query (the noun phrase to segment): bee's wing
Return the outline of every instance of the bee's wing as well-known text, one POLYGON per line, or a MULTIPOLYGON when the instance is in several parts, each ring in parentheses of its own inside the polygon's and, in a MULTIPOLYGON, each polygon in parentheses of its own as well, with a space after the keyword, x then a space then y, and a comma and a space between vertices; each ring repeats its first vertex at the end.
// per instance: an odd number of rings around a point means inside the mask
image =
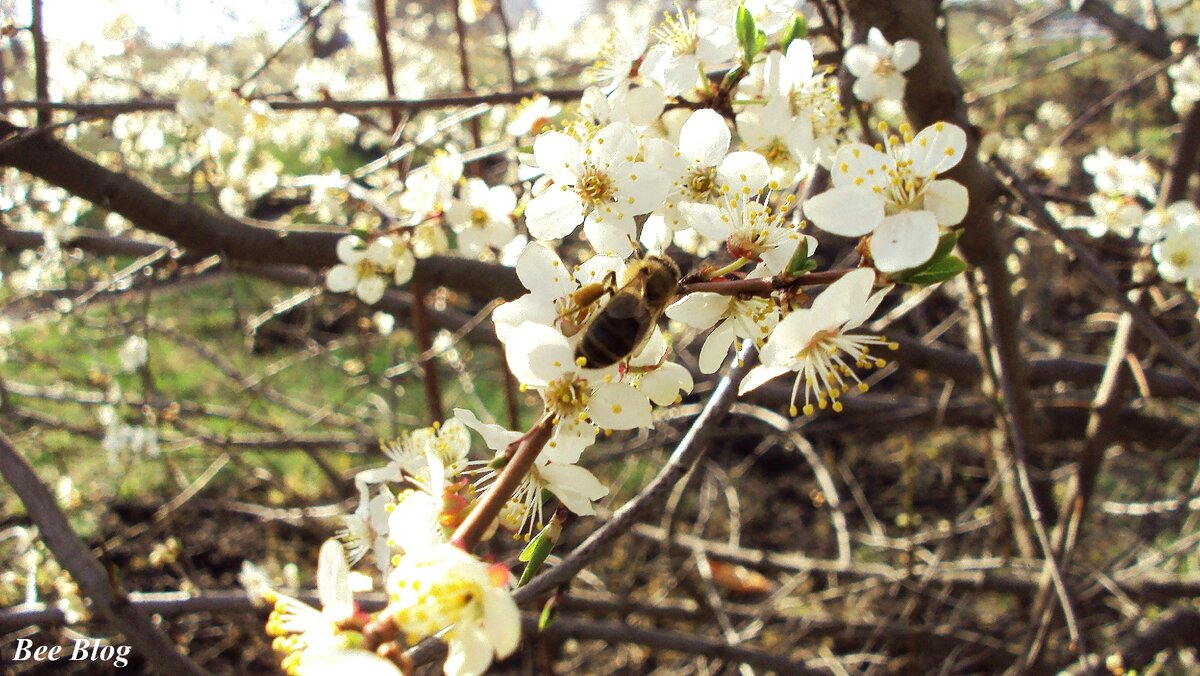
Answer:
POLYGON ((648 313, 644 298, 645 292, 645 278, 639 275, 626 283, 615 292, 609 302, 605 307, 604 312, 615 318, 639 318, 647 315, 648 313))
POLYGON ((639 319, 648 315, 649 311, 645 303, 638 295, 623 290, 616 294, 604 308, 603 313, 611 318, 620 320, 639 319))

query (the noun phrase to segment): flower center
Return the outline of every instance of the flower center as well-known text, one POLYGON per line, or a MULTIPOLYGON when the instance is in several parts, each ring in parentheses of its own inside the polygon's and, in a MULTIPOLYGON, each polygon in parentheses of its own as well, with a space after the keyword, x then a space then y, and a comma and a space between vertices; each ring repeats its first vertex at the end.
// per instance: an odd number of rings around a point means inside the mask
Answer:
POLYGON ((691 169, 685 184, 689 197, 694 201, 708 201, 717 192, 716 173, 716 168, 695 167, 691 169))
POLYGON ((603 203, 611 202, 615 193, 615 187, 610 177, 606 174, 593 167, 589 167, 580 178, 577 184, 577 190, 583 200, 594 206, 603 203))
POLYGON ((1170 262, 1177 267, 1186 267, 1190 262, 1190 257, 1187 251, 1176 251, 1169 255, 1170 262))
POLYGON ((487 225, 490 219, 486 211, 481 208, 476 208, 472 210, 470 217, 471 225, 482 228, 487 225))
POLYGON ((449 625, 456 624, 462 617, 475 618, 482 617, 482 605, 483 591, 478 584, 461 578, 445 576, 442 570, 440 575, 432 575, 433 579, 398 579, 395 583, 397 587, 395 594, 406 596, 406 603, 396 604, 395 621, 406 633, 411 644, 437 632, 449 625))
POLYGON ((363 279, 375 276, 382 276, 386 273, 378 264, 365 257, 354 264, 353 268, 358 279, 363 279))
POLYGON ((577 378, 572 374, 565 378, 552 381, 547 387, 543 395, 548 410, 554 413, 555 418, 561 420, 568 420, 579 419, 585 416, 585 411, 589 398, 588 394, 587 381, 577 378))
POLYGON ((893 215, 902 211, 913 209, 920 209, 923 205, 923 197, 929 178, 915 175, 912 169, 912 160, 898 159, 892 168, 888 169, 889 186, 890 198, 885 210, 888 215, 893 215))
POLYGON ((651 32, 660 42, 669 46, 675 55, 695 54, 699 41, 695 13, 690 10, 684 10, 678 7, 675 16, 664 11, 664 20, 651 32))
POLYGON ((831 406, 836 413, 843 410, 838 398, 850 389, 851 382, 856 383, 859 390, 865 392, 868 386, 860 380, 848 361, 852 361, 854 367, 860 369, 878 368, 887 365, 885 360, 871 356, 869 351, 871 346, 886 346, 890 349, 897 349, 897 344, 888 342, 883 336, 869 335, 865 336, 844 334, 840 328, 830 328, 817 331, 805 346, 796 353, 793 369, 799 373, 792 394, 791 414, 796 416, 795 398, 801 382, 804 382, 805 395, 804 414, 811 415, 815 410, 810 398, 817 399, 817 408, 824 409, 831 406))
POLYGON ((805 82, 797 85, 791 92, 789 98, 794 115, 808 115, 812 125, 813 137, 818 138, 826 136, 836 135, 844 125, 839 90, 836 80, 820 74, 805 82))
POLYGON ((789 164, 792 158, 791 152, 785 143, 777 137, 772 139, 769 145, 759 150, 769 164, 778 166, 789 164))

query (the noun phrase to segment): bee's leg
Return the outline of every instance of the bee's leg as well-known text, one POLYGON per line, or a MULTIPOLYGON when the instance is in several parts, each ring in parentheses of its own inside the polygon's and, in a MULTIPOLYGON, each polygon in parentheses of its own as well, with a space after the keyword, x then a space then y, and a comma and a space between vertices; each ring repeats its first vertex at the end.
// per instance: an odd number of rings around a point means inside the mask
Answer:
POLYGON ((603 295, 614 295, 618 289, 617 277, 615 270, 609 270, 605 275, 601 282, 604 289, 603 295))
POLYGON ((635 259, 640 260, 644 259, 646 255, 646 250, 644 246, 631 235, 626 235, 633 249, 633 255, 635 259))

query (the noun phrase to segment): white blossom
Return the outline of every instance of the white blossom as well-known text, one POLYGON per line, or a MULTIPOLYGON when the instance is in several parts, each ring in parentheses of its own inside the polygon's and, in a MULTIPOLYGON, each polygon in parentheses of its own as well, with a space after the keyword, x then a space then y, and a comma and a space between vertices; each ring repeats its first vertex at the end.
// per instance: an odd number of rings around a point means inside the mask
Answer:
POLYGON ((732 59, 736 52, 737 44, 732 22, 718 23, 704 16, 699 17, 692 11, 677 6, 674 14, 667 12, 662 22, 652 31, 658 42, 648 50, 640 69, 649 79, 659 85, 668 96, 677 96, 689 94, 699 83, 705 68, 732 59))
POLYGON ((555 183, 528 203, 526 210, 526 223, 531 235, 540 240, 560 239, 574 232, 581 222, 592 246, 601 253, 614 253, 626 256, 633 252, 630 240, 637 237, 634 216, 647 213, 657 207, 665 196, 668 182, 663 172, 636 158, 638 153, 637 139, 627 125, 615 122, 599 130, 585 144, 561 132, 546 132, 535 139, 534 152, 538 164, 555 183))
POLYGON ((856 78, 852 91, 859 100, 872 103, 882 100, 898 101, 903 98, 906 82, 904 74, 918 63, 920 55, 919 45, 915 40, 902 39, 893 44, 886 40, 878 28, 872 27, 868 33, 866 44, 855 44, 847 49, 844 62, 847 69, 856 78))
POLYGON ((723 117, 712 109, 701 109, 692 113, 680 130, 678 149, 666 141, 648 142, 646 156, 667 171, 673 182, 661 215, 673 229, 694 226, 680 209, 684 204, 696 209, 709 209, 716 211, 720 198, 732 191, 756 196, 767 184, 769 178, 767 161, 759 153, 744 151, 729 152, 732 135, 723 117))
POLYGON ((747 374, 740 387, 739 394, 751 391, 772 379, 789 372, 797 372, 791 399, 791 413, 797 415, 796 396, 803 381, 805 393, 803 410, 806 415, 814 412, 813 399, 822 410, 831 405, 835 412, 843 408, 838 398, 849 390, 852 380, 862 392, 866 389, 852 367, 865 368, 884 365, 883 360, 870 356, 870 346, 892 346, 880 336, 853 334, 874 312, 889 289, 871 293, 875 275, 871 269, 856 269, 843 276, 818 295, 810 308, 793 311, 781 320, 761 350, 760 363, 747 374))
POLYGON ((955 181, 936 177, 958 164, 966 149, 966 136, 962 129, 954 125, 939 122, 923 130, 913 138, 907 128, 903 128, 905 143, 892 136, 882 151, 857 142, 838 149, 832 173, 833 188, 807 201, 804 206, 806 216, 821 230, 848 237, 871 235, 870 253, 878 270, 888 273, 914 267, 926 262, 935 251, 939 237, 939 226, 957 225, 967 212, 967 190, 955 181))
POLYGON ((389 236, 377 238, 364 248, 362 240, 354 235, 348 235, 338 241, 337 252, 340 263, 329 270, 326 277, 326 286, 330 291, 341 293, 353 291, 358 298, 368 304, 374 304, 381 299, 390 279, 397 285, 403 284, 411 278, 415 265, 413 254, 405 243, 389 236))
POLYGON ((148 359, 148 343, 144 337, 136 335, 128 337, 118 352, 118 356, 122 371, 131 372, 136 370, 145 364, 148 359))
POLYGON ((521 620, 518 609, 508 589, 509 574, 501 565, 490 566, 448 543, 403 557, 389 577, 388 584, 393 619, 405 636, 408 644, 415 645, 422 639, 440 632, 450 651, 443 670, 447 676, 476 676, 484 673, 496 657, 505 658, 519 645, 521 620))
MULTIPOLYGON (((718 242, 724 242, 728 251, 734 256, 762 262, 771 275, 782 273, 804 235, 799 232, 799 227, 786 215, 794 199, 790 194, 777 209, 749 198, 743 193, 736 193, 730 197, 722 199, 719 206, 683 204, 680 209, 696 231, 718 242)), ((815 247, 815 240, 809 237, 810 248, 815 247)))
POLYGON ((472 178, 462 187, 460 197, 452 200, 446 210, 445 218, 457 234, 458 250, 465 255, 473 258, 490 249, 501 249, 515 237, 515 227, 512 220, 512 214, 517 204, 517 198, 512 188, 506 185, 488 186, 482 179, 472 178))
POLYGON ((705 339, 699 355, 699 366, 702 373, 714 373, 719 370, 737 340, 748 338, 760 343, 764 342, 779 321, 779 309, 772 299, 752 297, 746 298, 709 292, 695 292, 687 295, 668 308, 666 313, 669 318, 700 330, 716 326, 705 339))

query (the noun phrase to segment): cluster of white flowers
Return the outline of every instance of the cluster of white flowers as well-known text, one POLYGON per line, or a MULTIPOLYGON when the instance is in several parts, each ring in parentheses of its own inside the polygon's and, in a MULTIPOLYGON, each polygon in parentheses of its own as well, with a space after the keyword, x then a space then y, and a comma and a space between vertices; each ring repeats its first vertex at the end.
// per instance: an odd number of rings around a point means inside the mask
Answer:
POLYGON ((1154 11, 1169 35, 1175 36, 1182 35, 1195 35, 1200 34, 1200 5, 1193 0, 1160 0, 1154 4, 1154 11))
POLYGON ((1153 242, 1151 252, 1160 276, 1168 282, 1185 284, 1192 293, 1200 293, 1200 214, 1195 205, 1187 201, 1179 201, 1165 208, 1154 209, 1147 216, 1140 230, 1140 238, 1145 242, 1153 242))
POLYGON ((1097 191, 1088 197, 1088 201, 1093 213, 1089 215, 1072 215, 1063 220, 1067 228, 1084 229, 1093 237, 1101 237, 1110 233, 1119 237, 1128 238, 1133 236, 1145 222, 1146 210, 1142 202, 1153 203, 1157 200, 1156 173, 1147 161, 1113 154, 1108 148, 1103 147, 1083 159, 1083 169, 1092 176, 1097 191))
MULTIPOLYGON (((68 625, 90 620, 91 612, 76 583, 47 550, 36 528, 13 526, 0 531, 0 549, 12 563, 11 567, 0 572, 0 603, 7 607, 37 607, 40 602, 47 602, 61 612, 68 625)), ((62 507, 78 507, 71 481, 67 479, 57 485, 56 498, 62 507)))
MULTIPOLYGON (((496 308, 492 316, 510 369, 526 392, 537 392, 544 412, 542 445, 494 518, 502 528, 526 539, 552 525, 549 507, 587 517, 610 489, 580 463, 601 432, 651 428, 656 408, 674 405, 692 391, 693 375, 673 358, 672 342, 657 324, 662 315, 708 335, 700 354, 700 371, 715 373, 740 339, 758 343, 762 360, 742 385, 743 394, 790 371, 805 388, 803 412, 842 407, 839 398, 851 385, 866 388, 855 371, 884 364, 869 349, 895 347, 879 336, 857 333, 896 282, 937 263, 955 272, 946 233, 966 216, 967 196, 962 184, 939 177, 962 160, 968 143, 963 129, 941 122, 915 134, 906 125, 875 148, 850 138, 832 69, 819 67, 792 2, 708 2, 668 12, 654 29, 617 28, 578 107, 561 110, 543 99, 524 102, 505 130, 512 135, 533 134, 531 153, 521 154, 518 188, 464 177, 462 156, 448 148, 407 178, 401 192, 366 197, 348 177, 330 176, 313 202, 357 228, 338 245, 339 264, 326 277, 327 288, 376 303, 390 284, 403 284, 427 254, 452 252, 474 258, 512 255, 515 272, 529 293, 496 308), (861 240, 862 268, 834 271, 809 306, 803 294, 781 292, 816 267, 817 238, 802 232, 801 210, 821 231, 861 240), (669 256, 673 247, 711 260, 690 276, 707 289, 677 297, 682 274, 669 256), (832 169, 833 188, 800 204, 795 197, 817 165, 832 169), (722 293, 722 283, 763 284, 756 293, 722 293), (355 200, 367 205, 375 217, 345 211, 355 200), (775 37, 781 49, 763 49, 775 37)), ((455 418, 386 446, 387 465, 358 474, 359 504, 342 534, 347 550, 327 544, 321 567, 340 572, 371 554, 392 600, 385 615, 410 644, 438 632, 451 644, 447 674, 474 674, 515 649, 520 634, 506 574, 457 549, 459 533, 532 435, 483 422, 472 411, 456 409, 455 418), (480 435, 494 458, 471 461, 469 429, 480 435)), ((273 623, 288 665, 301 672, 334 659, 368 660, 349 651, 359 644, 343 584, 320 612, 284 598, 279 618, 312 618, 315 630, 290 621, 273 623)), ((920 56, 912 40, 891 44, 874 28, 866 45, 852 48, 857 95, 868 102, 902 98, 904 76, 920 56)))
MULTIPOLYGON (((489 426, 482 425, 471 413, 459 410, 459 418, 415 432, 384 448, 389 460, 384 466, 362 471, 355 477, 361 499, 355 512, 347 517, 341 539, 330 539, 321 548, 317 575, 320 609, 314 608, 291 596, 274 592, 265 594, 275 606, 267 627, 287 673, 305 675, 360 667, 372 674, 400 674, 395 665, 364 648, 366 627, 372 618, 357 609, 352 594, 372 589, 374 577, 353 571, 350 567, 371 554, 382 578, 391 603, 381 615, 398 629, 409 646, 438 633, 451 648, 444 672, 449 676, 470 676, 484 673, 495 657, 504 657, 515 651, 520 635, 519 613, 510 593, 511 576, 502 565, 488 564, 449 543, 450 530, 460 521, 474 491, 468 480, 471 437, 466 424, 483 428, 485 441, 492 442, 489 426)), ((255 575, 251 583, 258 590, 263 582, 255 575)))
POLYGON ((1200 100, 1200 57, 1195 52, 1187 55, 1177 63, 1170 66, 1167 70, 1168 75, 1172 78, 1174 87, 1174 96, 1172 100, 1172 107, 1181 114, 1185 113, 1200 100))
POLYGON ((1141 243, 1149 245, 1152 257, 1163 280, 1172 283, 1183 283, 1193 293, 1200 292, 1200 216, 1195 205, 1185 199, 1168 205, 1148 208, 1143 204, 1155 204, 1158 200, 1155 172, 1147 161, 1115 155, 1105 147, 1083 159, 1083 167, 1093 178, 1097 191, 1087 199, 1094 214, 1069 216, 1063 220, 1066 227, 1085 229, 1093 238, 1111 234, 1125 238, 1136 237, 1141 243))
MULTIPOLYGON (((753 341, 762 351, 741 392, 794 372, 792 415, 842 407, 839 398, 853 386, 866 389, 857 372, 883 365, 870 349, 893 347, 886 339, 860 331, 895 283, 936 283, 959 271, 950 231, 967 213, 966 189, 945 176, 967 153, 966 132, 943 122, 918 131, 902 126, 872 147, 845 117, 835 65, 819 63, 807 35, 805 7, 795 0, 699 0, 653 18, 643 6, 629 6, 603 46, 590 42, 603 31, 586 28, 528 42, 528 29, 513 33, 513 49, 601 54, 578 105, 559 105, 540 95, 507 111, 415 114, 401 131, 331 111, 280 114, 262 99, 283 91, 302 100, 383 97, 372 32, 332 7, 313 40, 332 40, 332 24, 350 34, 350 46, 319 60, 290 45, 277 53, 260 37, 168 63, 131 90, 113 44, 91 54, 88 64, 54 64, 57 96, 88 101, 174 92, 174 111, 119 118, 98 159, 127 169, 185 181, 189 197, 237 216, 279 217, 281 227, 313 223, 344 227, 324 288, 373 304, 414 277, 422 259, 446 254, 510 264, 528 293, 492 313, 507 367, 544 412, 534 431, 511 431, 460 408, 453 418, 384 446, 385 463, 355 475, 359 504, 317 556, 318 609, 284 593, 267 592, 275 607, 267 628, 289 674, 400 673, 397 664, 378 651, 377 623, 389 624, 399 649, 437 634, 449 644, 448 675, 477 675, 518 647, 521 626, 508 570, 475 557, 463 534, 531 441, 545 439, 479 539, 503 530, 527 541, 568 514, 590 516, 611 490, 584 465, 587 452, 605 432, 651 429, 661 408, 676 405, 693 390, 693 375, 673 349, 679 331, 707 332, 698 359, 702 374, 718 372, 738 342, 753 341), (506 174, 473 170, 463 144, 515 142, 519 164, 506 174), (820 234, 856 239, 857 267, 814 272, 820 234), (353 594, 381 586, 389 596, 388 608, 374 615, 359 611, 353 594), (349 144, 381 158, 355 169, 328 159, 349 144), (832 189, 800 201, 818 167, 832 172, 832 189), (481 437, 491 457, 471 459, 472 433, 481 437), (678 270, 676 253, 700 259, 696 270, 678 270), (478 125, 469 139, 462 121, 473 114, 478 125), (664 315, 677 324, 667 333, 658 325, 664 315)), ((914 40, 891 41, 871 27, 865 44, 850 46, 842 65, 854 78, 853 93, 862 103, 897 103, 921 54, 914 40)), ((47 244, 24 272, 34 288, 48 288, 65 267, 57 243, 82 206, 64 195, 47 194, 55 224, 21 206, 39 195, 22 180, 0 184, 0 209, 18 225, 45 231, 47 244)), ((99 412, 110 451, 157 452, 155 420, 134 427, 108 406, 99 412)), ((412 85, 405 97, 460 88, 454 74, 403 64, 395 76, 412 85)), ((421 65, 443 58, 408 39, 397 45, 396 63, 421 65)), ((132 337, 117 354, 126 372, 146 364, 146 341, 132 337)), ((414 2, 401 30, 424 38, 435 21, 414 2)), ((116 26, 112 41, 137 39, 128 26, 116 26)), ((395 318, 375 314, 379 332, 391 332, 395 318)), ((463 19, 474 20, 483 3, 464 3, 463 19)), ((247 573, 247 584, 261 590, 264 576, 247 573)))

